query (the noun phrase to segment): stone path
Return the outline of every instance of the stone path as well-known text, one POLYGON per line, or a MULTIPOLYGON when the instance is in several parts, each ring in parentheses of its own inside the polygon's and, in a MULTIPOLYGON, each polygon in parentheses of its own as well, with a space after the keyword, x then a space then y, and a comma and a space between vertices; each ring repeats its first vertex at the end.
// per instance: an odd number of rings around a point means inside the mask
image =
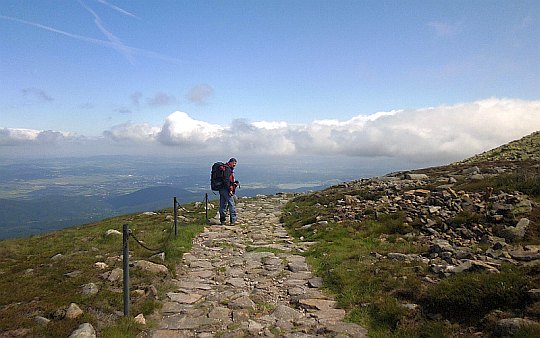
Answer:
POLYGON ((307 248, 308 243, 295 244, 279 221, 280 209, 287 201, 288 195, 260 196, 255 199, 241 200, 237 205, 239 220, 236 226, 209 226, 195 239, 191 252, 184 255, 183 264, 177 267, 177 291, 168 293, 168 298, 162 309, 162 317, 154 331, 149 335, 153 338, 184 337, 300 337, 365 337, 367 331, 359 325, 342 322, 346 311, 335 308, 335 302, 320 291, 321 281, 310 272, 304 258, 298 254, 307 248))

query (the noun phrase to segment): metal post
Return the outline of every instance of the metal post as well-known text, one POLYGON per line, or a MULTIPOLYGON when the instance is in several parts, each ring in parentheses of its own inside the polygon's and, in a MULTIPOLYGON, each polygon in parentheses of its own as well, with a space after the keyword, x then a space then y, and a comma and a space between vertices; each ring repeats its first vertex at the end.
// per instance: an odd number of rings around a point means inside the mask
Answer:
POLYGON ((123 290, 124 312, 124 316, 129 316, 129 244, 128 246, 129 238, 129 228, 128 224, 124 224, 123 227, 123 290))
POLYGON ((208 193, 206 193, 205 196, 205 206, 206 220, 208 223, 208 193))
POLYGON ((174 229, 175 237, 177 237, 177 200, 175 196, 173 200, 174 218, 174 229))

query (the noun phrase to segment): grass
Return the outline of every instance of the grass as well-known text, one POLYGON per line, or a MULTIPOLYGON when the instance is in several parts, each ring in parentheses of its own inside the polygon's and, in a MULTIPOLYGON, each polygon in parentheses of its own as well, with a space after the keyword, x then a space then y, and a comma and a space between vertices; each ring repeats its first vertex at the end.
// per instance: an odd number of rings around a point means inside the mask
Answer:
MULTIPOLYGON (((204 215, 191 204, 184 206, 188 211, 189 223, 179 223, 177 238, 173 234, 172 221, 166 218, 172 215, 172 209, 159 210, 155 215, 134 214, 111 218, 99 222, 27 238, 0 241, 0 333, 21 328, 29 330, 29 335, 37 337, 52 337, 67 336, 83 322, 90 322, 102 337, 126 337, 113 332, 132 332, 134 337, 140 331, 140 327, 130 322, 129 318, 122 318, 123 300, 122 281, 112 283, 104 280, 100 275, 115 268, 122 268, 122 235, 105 236, 105 232, 111 228, 122 232, 122 224, 128 224, 134 235, 148 247, 165 252, 165 261, 153 260, 168 267, 173 277, 175 273, 175 267, 184 252, 190 251, 192 238, 203 229, 204 215), (66 307, 71 303, 76 303, 84 311, 84 315, 76 319, 55 319, 54 313, 66 307), (94 283, 100 288, 96 295, 85 295, 81 292, 83 284, 94 283), (33 320, 37 315, 53 320, 45 327, 37 326, 33 320), (102 262, 108 265, 108 269, 102 270, 95 267, 95 262, 102 262)), ((130 269, 130 290, 147 289, 152 285, 156 287, 159 294, 163 295, 171 286, 166 282, 154 283, 155 276, 135 269, 130 269)), ((147 316, 160 307, 160 303, 151 297, 136 297, 132 295, 129 313, 135 315, 142 313, 147 316)), ((130 260, 148 260, 155 253, 143 248, 131 238, 129 242, 130 260)))
POLYGON ((526 292, 530 282, 523 270, 507 265, 500 273, 496 274, 481 272, 474 272, 463 274, 455 274, 430 287, 421 300, 425 310, 429 312, 442 314, 447 318, 461 322, 472 323, 479 321, 487 314, 493 310, 503 310, 521 307, 527 304, 528 298, 526 292))
MULTIPOLYGON (((336 186, 319 192, 299 197, 288 203, 283 210, 281 220, 294 237, 316 242, 304 255, 315 273, 323 278, 323 287, 335 296, 339 306, 347 311, 347 319, 368 328, 370 337, 446 337, 467 336, 468 326, 475 326, 482 330, 481 322, 485 316, 494 311, 502 311, 507 316, 519 316, 525 313, 532 318, 539 318, 540 306, 529 299, 525 291, 540 283, 539 268, 523 268, 512 266, 504 266, 499 274, 490 274, 477 272, 457 274, 433 284, 423 279, 430 274, 426 265, 420 261, 399 261, 386 258, 387 253, 419 254, 429 251, 413 240, 417 235, 414 225, 419 221, 414 219, 410 226, 403 212, 379 213, 359 210, 365 216, 336 221, 333 215, 339 215, 339 200, 350 194, 361 200, 377 200, 381 195, 361 190, 347 191, 344 187, 336 186), (320 223, 321 219, 329 222, 320 223)), ((540 184, 538 166, 522 166, 520 170, 478 181, 460 181, 454 189, 472 192, 486 191, 489 186, 498 191, 526 193, 538 202, 540 184)), ((471 224, 485 224, 487 216, 470 211, 463 211, 446 221, 452 227, 467 226, 471 224)), ((530 243, 538 243, 539 208, 534 208, 530 215, 531 225, 526 240, 530 243)), ((527 337, 539 334, 538 328, 525 328, 518 336, 527 337)), ((439 276, 431 274, 431 280, 438 280, 439 276)), ((495 327, 484 327, 488 332, 495 327)))

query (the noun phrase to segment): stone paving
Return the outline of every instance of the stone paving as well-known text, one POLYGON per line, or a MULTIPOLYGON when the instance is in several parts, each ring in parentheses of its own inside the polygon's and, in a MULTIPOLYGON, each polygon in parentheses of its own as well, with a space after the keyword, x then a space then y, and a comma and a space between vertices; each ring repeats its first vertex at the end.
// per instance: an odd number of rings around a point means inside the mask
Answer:
POLYGON ((307 249, 308 243, 295 243, 279 222, 280 209, 291 196, 285 195, 259 196, 254 199, 241 199, 237 205, 239 220, 235 226, 213 225, 206 227, 204 232, 194 239, 192 251, 184 255, 183 264, 177 267, 177 291, 169 293, 156 329, 149 334, 153 338, 184 337, 321 337, 366 337, 367 331, 359 325, 344 322, 345 310, 335 308, 335 301, 320 291, 321 279, 311 273, 304 257, 298 254, 307 249))

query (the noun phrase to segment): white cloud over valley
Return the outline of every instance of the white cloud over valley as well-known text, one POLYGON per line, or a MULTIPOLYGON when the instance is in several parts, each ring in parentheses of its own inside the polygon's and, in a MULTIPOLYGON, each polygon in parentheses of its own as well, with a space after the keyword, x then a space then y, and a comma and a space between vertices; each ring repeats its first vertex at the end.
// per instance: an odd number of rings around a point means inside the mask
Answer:
MULTIPOLYGON (((224 153, 240 157, 244 155, 341 155, 365 157, 391 157, 419 161, 439 161, 443 163, 460 159, 476 154, 522 137, 540 129, 540 101, 491 98, 474 102, 418 109, 404 109, 356 116, 348 120, 319 120, 304 124, 292 124, 282 121, 252 121, 237 119, 226 126, 196 119, 184 112, 173 112, 165 120, 162 126, 128 123, 115 126, 104 132, 100 144, 108 143, 132 153, 143 148, 157 152, 192 155, 224 153)), ((59 140, 66 142, 76 138, 61 132, 0 128, 0 153, 8 146, 30 146, 34 144, 51 144, 59 140)))

